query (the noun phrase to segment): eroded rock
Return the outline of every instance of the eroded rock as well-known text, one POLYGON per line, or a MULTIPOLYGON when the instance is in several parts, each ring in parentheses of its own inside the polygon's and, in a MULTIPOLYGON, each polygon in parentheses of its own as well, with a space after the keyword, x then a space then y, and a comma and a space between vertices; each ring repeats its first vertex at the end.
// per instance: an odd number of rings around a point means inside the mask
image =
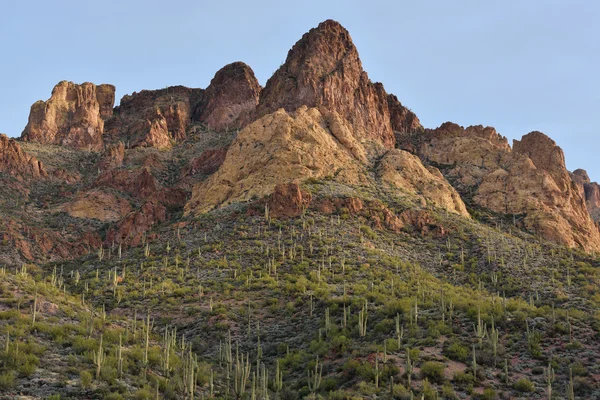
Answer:
POLYGON ((101 85, 97 86, 88 82, 79 85, 72 82, 62 81, 55 86, 49 100, 36 102, 32 105, 27 126, 21 135, 24 140, 46 144, 64 145, 80 149, 101 150, 103 145, 104 121, 103 117, 107 117, 111 115, 114 102, 115 87, 111 85, 101 85))

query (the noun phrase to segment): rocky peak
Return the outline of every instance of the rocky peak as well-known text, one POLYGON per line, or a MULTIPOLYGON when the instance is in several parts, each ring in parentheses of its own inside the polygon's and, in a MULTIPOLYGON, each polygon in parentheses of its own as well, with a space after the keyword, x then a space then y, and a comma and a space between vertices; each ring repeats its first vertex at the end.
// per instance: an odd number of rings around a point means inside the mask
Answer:
POLYGON ((202 96, 202 100, 194 112, 194 119, 204 123, 212 129, 219 131, 227 129, 239 128, 249 122, 250 115, 255 109, 258 103, 260 93, 262 89, 251 68, 243 62, 235 62, 225 66, 217 72, 202 96))
POLYGON ((347 30, 335 21, 328 20, 306 33, 290 50, 284 63, 269 80, 261 94, 256 114, 260 117, 282 108, 289 112, 293 112, 303 105, 310 107, 323 107, 338 114, 351 123, 357 139, 374 141, 388 148, 394 147, 395 140, 390 119, 387 94, 381 85, 373 84, 364 71, 357 51, 347 30))
POLYGON ((591 181, 586 171, 582 169, 578 169, 574 171, 573 172, 573 179, 578 183, 584 184, 588 183, 592 182, 591 181))
POLYGON ((0 172, 8 174, 22 180, 34 178, 47 177, 48 175, 42 163, 32 156, 23 151, 19 145, 15 140, 8 138, 5 134, 0 134, 0 172))
POLYGON ((582 169, 577 169, 571 173, 571 177, 582 198, 585 199, 586 207, 594 221, 600 222, 600 184, 591 181, 586 171, 582 169))
POLYGON ((564 154, 562 150, 554 141, 544 134, 538 131, 534 131, 523 136, 521 140, 513 140, 513 152, 527 155, 532 161, 537 168, 545 170, 556 180, 565 185, 568 184, 569 177, 567 172, 564 154))
POLYGON ((50 99, 46 101, 38 101, 32 105, 27 126, 22 134, 24 140, 47 144, 58 144, 83 149, 98 150, 102 148, 103 141, 102 136, 104 132, 104 122, 103 117, 107 117, 111 114, 114 101, 114 85, 103 85, 97 86, 88 82, 79 85, 72 82, 61 81, 54 87, 50 99))

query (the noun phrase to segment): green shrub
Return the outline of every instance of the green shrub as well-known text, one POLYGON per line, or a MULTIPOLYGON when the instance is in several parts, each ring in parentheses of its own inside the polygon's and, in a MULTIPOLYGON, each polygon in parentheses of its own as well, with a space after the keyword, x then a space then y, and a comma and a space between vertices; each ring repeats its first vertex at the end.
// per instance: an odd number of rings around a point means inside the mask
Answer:
POLYGON ((444 371, 445 367, 444 363, 432 361, 424 362, 421 368, 421 372, 422 378, 426 378, 433 382, 440 383, 444 381, 444 371))
POLYGON ((479 397, 483 400, 493 400, 497 399, 497 395, 496 391, 492 388, 485 388, 482 395, 479 397))
POLYGON ((443 354, 447 357, 452 360, 464 362, 468 360, 470 353, 469 348, 461 343, 457 341, 453 341, 448 347, 443 350, 443 354))
POLYGON ((0 390, 6 391, 11 389, 14 388, 15 384, 15 376, 13 372, 9 371, 0 375, 0 390))
POLYGON ((535 391, 535 387, 533 383, 527 379, 526 378, 522 378, 515 382, 513 386, 515 390, 525 393, 530 393, 535 391))
POLYGON ((80 382, 82 387, 84 388, 88 388, 91 386, 92 380, 92 375, 89 371, 83 370, 85 371, 81 371, 80 376, 80 382))

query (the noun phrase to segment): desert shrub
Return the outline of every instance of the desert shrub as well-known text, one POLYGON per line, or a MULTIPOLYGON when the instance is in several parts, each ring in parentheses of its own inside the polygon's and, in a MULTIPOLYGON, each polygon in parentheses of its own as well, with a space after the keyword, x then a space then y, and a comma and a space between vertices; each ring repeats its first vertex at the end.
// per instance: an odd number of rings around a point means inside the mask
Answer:
POLYGON ((421 368, 421 374, 423 378, 426 378, 434 382, 439 383, 443 382, 444 378, 444 371, 445 367, 444 363, 432 361, 424 362, 421 368))
POLYGON ((468 347, 457 341, 452 341, 450 345, 443 350, 443 354, 447 357, 452 360, 464 362, 468 360, 470 353, 468 347))
POLYGON ((515 390, 525 393, 530 393, 535 391, 535 387, 533 383, 527 379, 526 378, 522 378, 515 382, 513 386, 515 390))
POLYGON ((15 377, 14 372, 10 371, 0 375, 0 390, 6 391, 12 389, 15 385, 15 377))
POLYGON ((92 375, 89 371, 85 370, 80 372, 80 382, 82 387, 84 388, 88 388, 91 386, 92 380, 92 375))

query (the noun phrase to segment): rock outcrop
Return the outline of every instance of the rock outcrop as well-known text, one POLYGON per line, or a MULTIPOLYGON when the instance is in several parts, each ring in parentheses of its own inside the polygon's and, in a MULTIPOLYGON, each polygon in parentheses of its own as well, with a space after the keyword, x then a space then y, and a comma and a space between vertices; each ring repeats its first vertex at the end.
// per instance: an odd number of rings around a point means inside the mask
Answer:
POLYGON ((512 150, 504 137, 489 127, 476 126, 465 129, 455 124, 445 123, 440 128, 428 131, 409 140, 404 137, 399 144, 418 153, 424 159, 444 166, 445 175, 461 193, 467 194, 475 204, 499 213, 523 215, 524 227, 548 240, 571 247, 580 247, 588 251, 600 249, 600 233, 588 213, 584 199, 566 170, 563 152, 551 139, 539 132, 533 132, 516 141, 512 150))
POLYGON ((107 244, 118 243, 130 246, 137 246, 142 242, 144 235, 156 225, 165 221, 167 215, 167 211, 164 205, 154 201, 150 201, 143 204, 140 209, 132 212, 126 216, 107 232, 105 243, 107 244))
POLYGON ((296 217, 302 214, 309 206, 312 200, 312 196, 310 192, 301 190, 298 184, 292 183, 287 184, 279 184, 275 187, 274 191, 268 198, 266 204, 269 211, 269 215, 276 218, 287 217, 296 217))
POLYGON ((146 199, 159 191, 160 187, 155 177, 145 167, 138 170, 109 170, 101 174, 94 183, 94 187, 99 187, 112 188, 129 194, 134 197, 140 199, 146 199))
POLYGON ((423 128, 417 116, 411 111, 409 109, 402 105, 395 95, 390 94, 387 96, 387 100, 390 116, 391 127, 394 131, 402 133, 412 132, 423 128))
POLYGON ((581 196, 585 199, 587 208, 591 216, 596 222, 600 222, 600 185, 595 182, 591 182, 586 170, 578 169, 573 171, 572 178, 580 192, 581 196))
MULTIPOLYGON (((282 108, 289 112, 293 112, 301 106, 322 107, 336 113, 349 122, 356 140, 368 140, 388 148, 393 148, 395 141, 388 102, 388 96, 381 84, 371 82, 363 69, 358 53, 347 30, 335 21, 328 20, 306 33, 290 50, 285 62, 268 81, 261 94, 256 116, 261 117, 282 108)), ((418 124, 418 120, 408 115, 403 119, 399 103, 394 105, 395 126, 400 129, 418 124)))
POLYGON ((72 82, 62 81, 55 86, 50 99, 46 101, 38 101, 32 105, 27 126, 21 135, 24 140, 47 144, 63 145, 81 149, 100 150, 103 144, 104 118, 111 116, 114 100, 115 87, 111 85, 101 85, 97 86, 88 82, 79 85, 72 82))
POLYGON ((104 171, 119 168, 123 166, 123 164, 125 153, 125 148, 123 142, 117 142, 119 143, 107 146, 98 163, 98 167, 100 171, 104 171))
POLYGON ((5 134, 0 134, 0 173, 5 173, 21 180, 47 178, 48 174, 43 164, 34 157, 25 152, 15 140, 8 138, 5 134))
MULTIPOLYGON (((20 219, 5 218, 0 221, 0 241, 11 243, 11 248, 15 250, 23 260, 32 261, 50 261, 74 259, 90 253, 99 247, 102 243, 99 235, 94 232, 85 231, 81 232, 77 231, 68 233, 37 226, 30 226, 20 219)), ((4 254, 0 254, 0 260, 9 265, 18 264, 13 257, 5 258, 4 254)))
POLYGON ((74 217, 78 218, 95 219, 104 222, 113 222, 122 218, 131 211, 131 207, 128 201, 114 194, 104 190, 98 189, 92 189, 92 190, 80 193, 73 201, 67 203, 61 207, 61 211, 63 211, 74 217))
POLYGON ((223 164, 217 172, 204 181, 194 187, 191 201, 186 206, 186 212, 195 214, 204 212, 220 205, 238 201, 245 201, 255 198, 261 198, 272 193, 276 185, 290 182, 295 183, 311 178, 321 178, 335 175, 338 181, 357 184, 367 180, 366 174, 362 173, 364 165, 367 161, 364 148, 354 137, 348 123, 337 114, 314 108, 301 107, 291 114, 281 109, 254 122, 242 130, 229 148, 223 164))
POLYGON ((447 182, 439 170, 433 167, 425 167, 418 157, 405 151, 397 149, 393 149, 384 155, 379 164, 377 170, 377 174, 382 183, 393 186, 422 199, 425 204, 430 203, 435 206, 458 214, 467 217, 469 216, 466 207, 457 191, 447 182))
POLYGON ((203 178, 216 172, 224 162, 227 152, 227 148, 217 148, 203 151, 199 156, 189 161, 179 172, 179 184, 181 187, 185 187, 191 190, 192 186, 203 178))
POLYGON ((184 139, 191 121, 192 110, 196 107, 201 98, 203 90, 199 89, 192 89, 181 86, 176 86, 158 90, 146 90, 130 95, 126 95, 122 98, 119 106, 115 108, 115 115, 107 123, 107 134, 129 143, 130 147, 146 147, 167 148, 172 146, 173 141, 184 139))
POLYGON ((205 124, 216 131, 239 128, 248 123, 258 103, 261 88, 251 68, 241 61, 227 65, 217 72, 209 85, 204 92, 200 103, 194 113, 194 119, 205 124))

